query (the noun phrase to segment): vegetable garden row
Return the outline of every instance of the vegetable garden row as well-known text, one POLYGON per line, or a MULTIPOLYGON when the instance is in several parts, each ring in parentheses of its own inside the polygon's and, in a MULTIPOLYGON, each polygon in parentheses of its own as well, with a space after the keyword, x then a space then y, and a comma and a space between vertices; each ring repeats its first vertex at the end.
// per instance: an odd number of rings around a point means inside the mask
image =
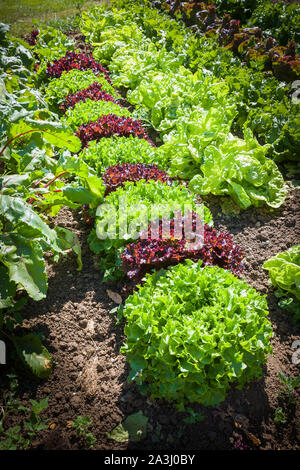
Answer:
MULTIPOLYGON (((265 54, 254 66, 249 47, 262 51, 262 37, 242 29, 227 17, 217 18, 215 7, 185 2, 152 2, 175 17, 156 9, 146 0, 139 2, 115 0, 110 7, 94 7, 82 14, 80 29, 93 49, 92 54, 79 53, 72 38, 53 28, 33 31, 26 42, 9 36, 7 25, 1 24, 0 35, 1 60, 0 241, 0 338, 14 347, 14 355, 40 379, 49 378, 54 362, 40 337, 33 332, 22 336, 15 333, 23 314, 28 296, 36 302, 46 298, 48 285, 45 254, 52 253, 52 263, 74 250, 79 272, 84 263, 78 238, 74 232, 54 222, 62 207, 79 212, 89 231, 88 245, 98 259, 103 283, 122 286, 123 300, 117 295, 118 306, 112 312, 117 323, 125 324, 125 343, 121 349, 130 365, 129 381, 137 384, 142 394, 169 402, 182 412, 190 412, 195 422, 191 403, 215 407, 224 401, 233 386, 239 389, 261 377, 264 364, 271 353, 272 325, 268 317, 268 300, 244 280, 245 248, 236 244, 232 235, 215 227, 212 211, 208 207, 211 196, 218 197, 222 209, 237 216, 250 207, 263 208, 270 214, 282 206, 290 190, 282 175, 297 176, 299 159, 299 103, 292 96, 299 65, 295 49, 291 53, 292 59, 286 59, 290 45, 282 46, 279 59, 273 50, 273 62, 265 54), (195 243, 200 223, 202 236, 201 243, 195 243), (197 24, 201 31, 185 27, 182 19, 189 25, 197 24), (165 233, 165 221, 170 225, 170 233, 165 233), (237 45, 233 33, 242 36, 237 45), (234 32, 225 30, 229 23, 234 32), (153 224, 158 231, 153 238, 153 224), (117 237, 107 236, 114 230, 117 237), (247 47, 247 60, 242 56, 247 47)), ((281 307, 287 309, 296 325, 300 317, 300 246, 295 244, 290 249, 264 261, 263 265, 276 289, 281 307)), ((14 443, 0 416, 0 448, 7 448, 30 447, 34 434, 25 442, 14 443)))

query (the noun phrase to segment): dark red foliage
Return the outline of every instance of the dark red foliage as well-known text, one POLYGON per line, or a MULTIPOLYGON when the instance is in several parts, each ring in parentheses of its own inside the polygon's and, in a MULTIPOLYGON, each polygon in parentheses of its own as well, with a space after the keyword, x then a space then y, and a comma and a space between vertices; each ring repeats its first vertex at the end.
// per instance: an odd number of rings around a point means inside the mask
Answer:
POLYGON ((108 71, 99 63, 97 63, 91 54, 85 54, 77 53, 72 51, 68 51, 65 57, 55 60, 53 64, 47 63, 47 68, 46 73, 48 78, 59 78, 63 72, 73 70, 71 69, 86 70, 91 69, 95 75, 102 73, 105 77, 108 82, 111 83, 108 71))
POLYGON ((168 174, 164 171, 159 169, 156 164, 141 164, 143 163, 133 164, 125 163, 108 167, 102 177, 103 180, 106 186, 105 196, 114 191, 120 186, 124 186, 124 182, 129 181, 135 182, 142 179, 147 180, 155 180, 155 181, 159 180, 162 182, 171 185, 171 179, 168 174))
MULTIPOLYGON (((222 17, 218 17, 216 11, 216 7, 208 2, 166 0, 163 4, 169 11, 172 17, 175 13, 181 15, 181 19, 197 34, 205 34, 210 35, 214 32, 218 37, 218 41, 221 46, 232 51, 238 55, 250 65, 256 62, 263 64, 266 71, 272 71, 277 79, 281 80, 290 81, 296 80, 300 75, 300 56, 296 54, 296 45, 293 40, 286 46, 277 46, 275 39, 264 34, 262 30, 257 27, 243 28, 239 20, 231 19, 231 15, 227 14, 222 17)), ((155 1, 154 5, 159 7, 162 5, 155 1)))
MULTIPOLYGON (((202 260, 204 265, 211 265, 218 266, 231 271, 233 274, 237 275, 241 273, 243 269, 242 261, 244 257, 244 252, 237 246, 233 242, 232 237, 229 233, 223 232, 217 232, 215 228, 205 224, 199 225, 196 233, 196 221, 198 217, 193 210, 192 217, 192 231, 186 229, 185 236, 174 238, 174 219, 170 219, 170 235, 162 233, 163 222, 159 220, 159 234, 156 239, 150 238, 150 224, 147 233, 143 233, 137 241, 126 246, 124 251, 121 256, 122 264, 122 269, 133 284, 140 283, 146 273, 180 263, 187 259, 194 261, 202 260), (192 240, 192 235, 197 233, 196 237, 196 242, 192 240)), ((181 222, 183 227, 188 227, 185 223, 185 218, 181 216, 181 222)))
POLYGON ((114 136, 127 137, 131 136, 136 136, 141 139, 145 139, 154 146, 152 142, 139 121, 126 117, 119 117, 114 114, 109 114, 100 117, 96 122, 91 122, 87 124, 83 124, 77 129, 76 135, 81 139, 83 148, 87 146, 89 141, 96 140, 103 138, 108 138, 114 136))
POLYGON ((98 100, 108 101, 116 103, 116 100, 102 89, 102 85, 98 82, 94 82, 92 85, 85 89, 73 94, 68 94, 63 103, 60 105, 60 109, 65 113, 68 108, 72 108, 80 101, 85 101, 86 99, 90 99, 94 101, 100 101, 98 100))
POLYGON ((37 41, 37 37, 39 33, 39 31, 37 30, 33 30, 32 32, 31 30, 30 36, 26 37, 25 40, 29 45, 34 46, 36 45, 37 41))

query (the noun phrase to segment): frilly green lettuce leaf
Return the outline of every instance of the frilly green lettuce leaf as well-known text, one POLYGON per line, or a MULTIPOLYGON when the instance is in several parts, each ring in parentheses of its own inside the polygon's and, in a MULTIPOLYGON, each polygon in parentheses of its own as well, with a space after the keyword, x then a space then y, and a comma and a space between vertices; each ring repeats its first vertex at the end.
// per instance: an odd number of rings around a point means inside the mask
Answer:
POLYGON ((189 402, 197 402, 207 406, 214 406, 224 400, 231 385, 235 384, 240 388, 247 382, 261 375, 261 366, 266 360, 266 354, 272 351, 269 342, 272 335, 271 325, 267 318, 267 305, 266 298, 229 272, 220 268, 209 266, 202 268, 201 261, 196 263, 188 262, 146 276, 146 281, 134 294, 127 298, 124 308, 119 312, 126 320, 125 333, 127 340, 122 350, 126 355, 131 368, 130 379, 140 385, 142 393, 149 393, 154 398, 161 398, 174 403, 181 411, 189 402))
POLYGON ((295 296, 300 301, 300 245, 295 245, 288 250, 280 253, 266 261, 262 267, 268 271, 271 281, 274 286, 284 290, 295 296))
POLYGON ((205 148, 203 154, 203 163, 201 166, 199 174, 192 179, 189 185, 190 189, 201 194, 209 194, 231 196, 234 200, 241 208, 245 209, 252 205, 257 206, 265 204, 274 208, 280 207, 284 201, 286 195, 286 191, 283 178, 275 163, 265 156, 269 146, 260 146, 253 137, 249 128, 245 133, 245 140, 240 139, 231 135, 218 147, 211 145, 205 148))

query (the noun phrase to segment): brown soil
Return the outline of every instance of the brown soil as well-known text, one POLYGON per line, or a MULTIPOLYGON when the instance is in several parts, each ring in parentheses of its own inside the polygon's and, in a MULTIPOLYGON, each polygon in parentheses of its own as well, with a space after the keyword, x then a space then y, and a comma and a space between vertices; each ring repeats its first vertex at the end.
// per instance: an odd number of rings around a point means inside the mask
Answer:
MULTIPOLYGON (((299 407, 277 397, 281 384, 277 376, 280 371, 291 377, 299 376, 299 365, 292 364, 293 342, 300 339, 299 330, 293 324, 291 316, 278 307, 273 288, 268 284, 268 277, 262 266, 264 260, 300 242, 300 209, 299 190, 291 187, 286 200, 281 208, 272 212, 262 209, 249 209, 235 216, 222 214, 219 198, 206 198, 204 202, 212 211, 216 228, 232 233, 237 244, 245 250, 246 258, 244 276, 247 282, 267 297, 274 336, 272 343, 274 354, 269 356, 261 379, 240 390, 233 389, 221 406, 213 408, 193 407, 204 415, 204 421, 194 424, 185 424, 184 419, 187 415, 179 412, 169 403, 142 396, 136 386, 127 383, 129 368, 124 355, 119 352, 124 341, 123 324, 117 325, 115 316, 109 311, 117 305, 107 296, 107 287, 120 293, 120 286, 109 286, 102 283, 98 267, 99 259, 89 250, 87 239, 90 228, 82 222, 80 214, 64 208, 57 217, 55 223, 74 231, 81 241, 83 257, 83 271, 77 271, 75 259, 72 254, 57 264, 48 263, 49 288, 47 298, 39 302, 29 301, 25 311, 23 327, 17 330, 18 335, 29 331, 42 332, 45 338, 44 343, 51 353, 55 363, 53 372, 49 379, 44 381, 34 378, 22 369, 17 370, 21 386, 18 395, 25 406, 30 398, 39 399, 49 396, 49 407, 44 414, 49 420, 49 429, 41 432, 32 447, 47 450, 84 448, 84 441, 77 436, 68 423, 80 416, 90 415, 93 424, 91 429, 97 440, 94 449, 111 450, 139 449, 148 450, 172 450, 235 449, 240 441, 246 449, 300 449, 300 430, 299 407), (137 444, 119 443, 107 438, 106 434, 122 422, 125 417, 140 410, 149 418, 148 436, 137 444), (274 424, 274 413, 277 406, 282 406, 288 418, 285 424, 274 424)), ((13 415, 7 420, 6 426, 20 422, 20 415, 13 415)), ((11 370, 10 363, 12 352, 8 351, 8 366, 2 366, 3 376, 11 370)), ((299 405, 299 390, 294 393, 299 405)))

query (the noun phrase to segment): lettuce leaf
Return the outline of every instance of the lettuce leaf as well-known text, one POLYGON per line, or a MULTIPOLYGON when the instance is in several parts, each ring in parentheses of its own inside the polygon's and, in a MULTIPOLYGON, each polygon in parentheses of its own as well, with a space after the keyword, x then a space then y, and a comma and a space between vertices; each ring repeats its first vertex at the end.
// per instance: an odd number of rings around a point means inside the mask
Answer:
POLYGON ((109 114, 113 114, 119 117, 125 116, 126 117, 132 117, 132 114, 127 108, 119 106, 118 104, 104 101, 100 100, 98 101, 94 101, 90 99, 86 99, 85 101, 79 101, 74 107, 67 110, 65 117, 62 121, 75 132, 80 125, 95 121, 102 116, 109 114))
POLYGON ((275 163, 265 156, 269 146, 260 146, 248 128, 245 132, 245 141, 231 135, 218 147, 214 145, 207 146, 203 153, 203 159, 204 163, 201 166, 199 175, 194 176, 189 185, 190 189, 200 194, 206 194, 210 193, 217 195, 231 196, 234 200, 241 208, 245 209, 252 205, 259 206, 264 203, 273 208, 280 207, 284 200, 286 195, 286 191, 283 178, 275 163))
POLYGON ((295 245, 288 250, 280 253, 266 261, 263 265, 263 268, 267 270, 273 285, 295 296, 300 302, 300 245, 295 245))

